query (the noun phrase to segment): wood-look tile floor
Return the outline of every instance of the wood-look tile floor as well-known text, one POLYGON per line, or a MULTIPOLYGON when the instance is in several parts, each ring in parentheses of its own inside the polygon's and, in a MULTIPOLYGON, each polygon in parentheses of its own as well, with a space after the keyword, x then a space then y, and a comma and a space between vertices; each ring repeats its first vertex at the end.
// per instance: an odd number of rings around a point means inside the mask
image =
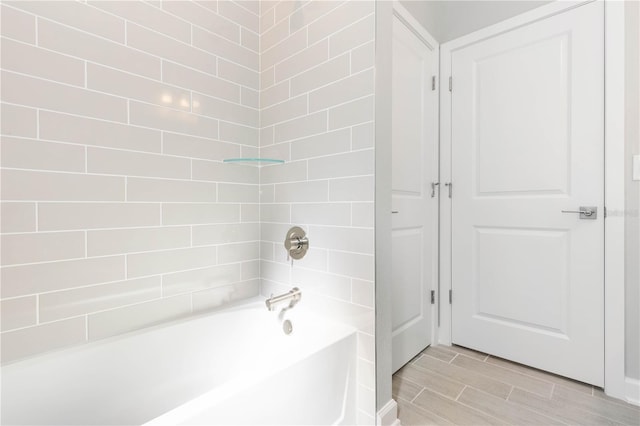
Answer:
POLYGON ((393 377, 393 397, 398 402, 399 418, 403 426, 416 425, 640 425, 640 407, 607 397, 601 389, 585 384, 461 347, 434 346, 428 348, 397 372, 393 377))

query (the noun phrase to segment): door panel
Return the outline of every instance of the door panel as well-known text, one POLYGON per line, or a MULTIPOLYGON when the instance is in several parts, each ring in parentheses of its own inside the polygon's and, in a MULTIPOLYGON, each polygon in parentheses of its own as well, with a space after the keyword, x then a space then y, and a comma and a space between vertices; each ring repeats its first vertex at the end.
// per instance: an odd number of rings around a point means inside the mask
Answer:
POLYGON ((568 98, 570 89, 568 75, 568 35, 564 33, 526 46, 517 45, 493 55, 474 59, 475 68, 472 77, 476 86, 476 128, 472 130, 476 151, 475 166, 477 173, 476 194, 488 196, 501 195, 534 195, 542 193, 566 194, 567 189, 569 136, 567 119, 569 112, 568 98))
POLYGON ((437 92, 432 90, 431 83, 437 69, 437 50, 435 44, 427 44, 402 20, 394 15, 393 22, 392 92, 392 204, 394 213, 392 217, 392 270, 393 282, 392 311, 392 367, 394 372, 430 344, 432 329, 430 290, 436 286, 437 270, 437 196, 431 197, 431 182, 437 181, 437 92))
POLYGON ((476 316, 490 321, 501 322, 505 325, 566 334, 568 277, 567 265, 568 253, 568 233, 564 231, 555 231, 497 228, 476 228, 474 254, 475 273, 476 277, 473 290, 476 316))
POLYGON ((425 313, 423 307, 422 293, 425 289, 416 286, 416 284, 424 281, 421 265, 424 257, 423 227, 408 229, 397 229, 393 231, 393 250, 392 259, 394 272, 395 296, 392 301, 392 329, 399 332, 422 321, 425 313))
POLYGON ((454 186, 452 205, 452 339, 455 343, 593 384, 603 386, 604 350, 603 297, 604 285, 604 221, 602 213, 604 199, 603 134, 604 52, 603 3, 594 2, 563 13, 469 45, 452 53, 452 179, 454 186), (598 206, 597 220, 584 220, 574 213, 562 213, 563 210, 577 210, 581 206, 598 206))

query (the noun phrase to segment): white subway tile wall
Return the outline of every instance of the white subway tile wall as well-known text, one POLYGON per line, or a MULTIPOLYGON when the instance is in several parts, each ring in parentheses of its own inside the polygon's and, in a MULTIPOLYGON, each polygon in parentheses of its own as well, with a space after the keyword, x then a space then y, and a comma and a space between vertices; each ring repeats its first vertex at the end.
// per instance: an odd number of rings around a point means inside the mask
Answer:
POLYGON ((221 306, 234 298, 259 295, 259 175, 256 167, 222 164, 224 158, 237 157, 259 146, 259 9, 254 2, 32 1, 3 1, 1 35, 2 98, 1 287, 2 363, 7 363, 54 349, 107 337, 221 306))
POLYGON ((374 72, 375 6, 373 1, 133 1, 45 2, 2 1, 2 95, 1 278, 2 362, 10 362, 44 352, 115 335, 219 307, 242 298, 286 291, 295 284, 302 288, 305 305, 358 328, 358 422, 373 424, 375 415, 374 340, 374 72), (286 231, 293 223, 306 229, 312 246, 306 258, 291 265, 281 244, 286 231), (286 160, 284 165, 254 166, 222 163, 223 158, 264 156, 286 160))
POLYGON ((373 425, 375 416, 375 385, 373 320, 374 316, 374 186, 374 72, 375 6, 373 1, 348 1, 274 2, 262 1, 260 23, 261 39, 260 156, 287 159, 286 165, 271 165, 260 168, 261 275, 263 295, 285 291, 295 285, 302 289, 304 302, 314 309, 358 327, 358 422, 373 425), (291 263, 281 243, 286 231, 293 224, 306 229, 311 247, 305 258, 291 263))

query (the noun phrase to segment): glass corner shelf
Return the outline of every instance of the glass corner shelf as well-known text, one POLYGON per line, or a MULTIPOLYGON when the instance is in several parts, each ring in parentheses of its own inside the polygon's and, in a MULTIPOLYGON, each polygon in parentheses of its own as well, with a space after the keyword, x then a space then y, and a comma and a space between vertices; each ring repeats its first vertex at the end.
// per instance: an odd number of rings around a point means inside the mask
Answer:
POLYGON ((222 160, 226 163, 247 164, 255 164, 259 165, 276 164, 281 164, 285 161, 280 159, 264 158, 230 158, 222 160))

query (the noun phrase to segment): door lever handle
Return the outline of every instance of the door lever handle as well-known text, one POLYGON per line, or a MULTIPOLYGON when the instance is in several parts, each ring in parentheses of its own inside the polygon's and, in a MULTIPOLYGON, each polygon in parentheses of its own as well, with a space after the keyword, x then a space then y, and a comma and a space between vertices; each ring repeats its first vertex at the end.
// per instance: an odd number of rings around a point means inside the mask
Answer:
POLYGON ((449 183, 445 183, 445 187, 446 185, 448 188, 448 197, 451 198, 452 198, 452 182, 447 182, 449 183))
POLYGON ((593 220, 597 218, 597 207, 584 207, 580 206, 578 210, 561 210, 562 213, 576 213, 580 215, 580 219, 589 219, 593 220))
POLYGON ((432 182, 431 185, 431 198, 434 198, 435 196, 436 187, 440 186, 439 185, 439 182, 432 182))
POLYGON ((575 211, 571 210, 563 210, 560 212, 565 213, 577 213, 582 214, 586 216, 591 216, 594 212, 591 210, 579 210, 575 211))

